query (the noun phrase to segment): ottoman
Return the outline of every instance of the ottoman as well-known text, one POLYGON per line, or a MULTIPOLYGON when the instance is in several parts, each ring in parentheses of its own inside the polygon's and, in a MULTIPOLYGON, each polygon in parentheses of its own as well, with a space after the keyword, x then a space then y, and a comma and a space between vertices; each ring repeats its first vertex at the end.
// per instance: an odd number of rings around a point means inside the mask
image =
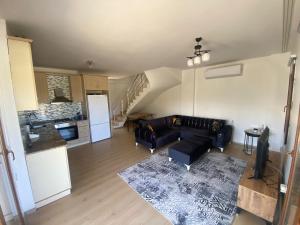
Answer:
POLYGON ((169 157, 169 161, 175 160, 176 161, 182 163, 186 166, 186 167, 189 172, 191 164, 195 161, 204 153, 210 148, 210 140, 206 138, 202 138, 192 137, 193 138, 186 139, 169 147, 168 150, 169 157))

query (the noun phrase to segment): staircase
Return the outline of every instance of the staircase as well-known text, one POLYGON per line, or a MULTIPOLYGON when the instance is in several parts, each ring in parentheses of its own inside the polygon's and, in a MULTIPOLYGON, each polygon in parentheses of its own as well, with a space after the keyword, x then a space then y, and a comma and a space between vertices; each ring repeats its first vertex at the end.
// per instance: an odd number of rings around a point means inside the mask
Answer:
POLYGON ((137 74, 133 80, 132 84, 129 87, 125 95, 120 99, 119 103, 115 108, 112 113, 113 113, 113 117, 112 124, 113 128, 119 128, 123 127, 127 119, 128 111, 129 107, 146 87, 149 85, 149 81, 144 73, 140 73, 142 74, 137 74))
POLYGON ((126 93, 120 100, 120 102, 117 107, 116 106, 112 113, 113 114, 112 127, 117 128, 123 127, 127 119, 127 115, 131 113, 140 112, 157 97, 163 92, 170 88, 180 84, 181 82, 181 70, 176 69, 167 67, 162 67, 160 68, 146 71, 143 73, 136 75, 132 83, 129 87, 126 93))

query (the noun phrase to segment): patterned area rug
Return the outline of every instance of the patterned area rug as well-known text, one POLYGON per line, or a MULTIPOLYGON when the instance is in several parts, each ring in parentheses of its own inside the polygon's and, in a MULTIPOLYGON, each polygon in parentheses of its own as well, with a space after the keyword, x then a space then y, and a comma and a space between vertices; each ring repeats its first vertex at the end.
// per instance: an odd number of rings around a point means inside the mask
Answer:
POLYGON ((246 162, 242 160, 220 153, 207 153, 198 160, 192 164, 190 172, 187 171, 184 165, 174 162, 169 162, 166 150, 149 157, 150 158, 120 172, 119 174, 129 185, 132 188, 170 221, 174 224, 179 225, 227 225, 231 224, 235 213, 237 197, 238 183, 242 173, 246 166, 246 162))

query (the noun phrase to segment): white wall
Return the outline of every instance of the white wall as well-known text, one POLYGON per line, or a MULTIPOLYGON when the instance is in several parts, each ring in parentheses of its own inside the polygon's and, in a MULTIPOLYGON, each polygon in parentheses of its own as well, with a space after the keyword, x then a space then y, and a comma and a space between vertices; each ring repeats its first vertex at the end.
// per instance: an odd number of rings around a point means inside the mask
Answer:
POLYGON ((269 126, 270 130, 270 149, 279 150, 282 145, 284 118, 285 114, 283 111, 286 101, 288 82, 288 58, 290 54, 279 54, 266 57, 250 59, 237 62, 243 64, 243 76, 214 79, 205 79, 203 73, 206 68, 201 68, 196 71, 196 82, 195 115, 205 117, 222 118, 232 122, 234 127, 233 142, 243 143, 244 139, 244 130, 250 127, 255 127, 265 125, 269 126))
POLYGON ((182 71, 178 69, 169 67, 162 67, 158 68, 145 71, 145 74, 149 82, 146 88, 144 88, 142 92, 137 96, 130 106, 128 111, 126 112, 132 113, 137 112, 144 111, 144 108, 147 107, 165 91, 180 84, 182 75, 181 76, 182 71))
POLYGON ((181 114, 181 104, 180 100, 181 96, 181 84, 176 86, 169 89, 164 92, 154 100, 151 104, 146 107, 144 111, 155 114, 154 115, 154 117, 161 117, 174 114, 181 114))
POLYGON ((143 111, 154 113, 158 116, 169 115, 179 113, 179 108, 182 115, 193 115, 201 117, 219 118, 227 120, 234 125, 233 141, 239 143, 243 143, 244 139, 244 130, 249 127, 266 125, 270 127, 271 132, 270 141, 271 150, 279 150, 282 145, 283 135, 284 118, 285 114, 283 110, 286 103, 289 71, 287 64, 290 53, 286 53, 228 63, 229 64, 243 63, 243 75, 238 77, 233 77, 213 79, 205 79, 203 73, 208 67, 204 67, 182 71, 182 82, 180 86, 168 90, 163 93, 143 111))
POLYGON ((25 155, 18 119, 13 92, 10 70, 8 52, 6 27, 5 20, 0 19, 0 81, 0 118, 2 123, 5 136, 6 145, 8 149, 14 151, 15 156, 16 160, 12 162, 14 179, 22 210, 27 211, 33 209, 35 206, 34 202, 26 164, 25 155))
MULTIPOLYGON (((109 115, 113 116, 113 111, 115 110, 117 115, 119 114, 121 110, 120 104, 121 98, 122 100, 124 96, 126 100, 126 92, 132 82, 134 78, 134 76, 129 76, 131 77, 126 77, 118 79, 109 79, 108 81, 109 95, 109 99, 111 114, 109 115)), ((126 104, 125 101, 124 104, 126 104)))

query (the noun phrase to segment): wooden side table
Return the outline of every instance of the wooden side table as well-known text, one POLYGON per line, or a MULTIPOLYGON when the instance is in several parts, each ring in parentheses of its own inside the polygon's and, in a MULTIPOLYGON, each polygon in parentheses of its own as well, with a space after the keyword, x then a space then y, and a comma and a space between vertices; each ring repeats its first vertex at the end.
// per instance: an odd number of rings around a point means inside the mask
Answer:
POLYGON ((246 154, 251 155, 252 155, 253 151, 254 147, 253 149, 253 139, 256 138, 260 137, 262 133, 262 131, 260 130, 251 129, 247 129, 243 132, 245 132, 244 143, 244 147, 243 149, 246 154), (251 145, 249 145, 250 139, 251 141, 251 145))

